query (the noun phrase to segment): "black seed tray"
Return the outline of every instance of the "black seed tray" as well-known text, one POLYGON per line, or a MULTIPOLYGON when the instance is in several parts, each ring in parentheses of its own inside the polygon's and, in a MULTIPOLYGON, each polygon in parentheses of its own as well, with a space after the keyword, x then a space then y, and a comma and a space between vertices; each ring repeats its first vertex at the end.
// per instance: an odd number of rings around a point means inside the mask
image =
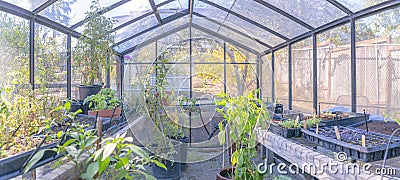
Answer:
MULTIPOLYGON (((345 152, 348 156, 361 161, 366 162, 381 160, 384 158, 386 147, 389 140, 390 136, 372 132, 366 132, 365 130, 347 127, 339 126, 338 127, 341 137, 340 141, 336 139, 336 134, 333 127, 329 126, 330 127, 323 127, 319 128, 319 134, 315 134, 315 128, 311 128, 308 130, 302 129, 305 139, 306 139, 320 146, 333 151, 338 152, 345 152), (366 138, 366 147, 361 146, 361 138, 364 134, 366 138)), ((389 146, 388 158, 400 156, 400 138, 393 137, 391 142, 389 146)))
POLYGON ((269 131, 279 135, 285 138, 297 137, 301 137, 302 136, 302 132, 301 132, 300 128, 292 128, 288 129, 283 127, 276 123, 270 123, 269 131))
POLYGON ((350 117, 346 118, 339 119, 335 120, 322 120, 321 123, 323 123, 327 126, 349 126, 357 123, 364 122, 365 122, 365 118, 368 120, 369 118, 369 114, 365 115, 367 116, 365 117, 364 114, 358 113, 354 114, 351 114, 350 117))

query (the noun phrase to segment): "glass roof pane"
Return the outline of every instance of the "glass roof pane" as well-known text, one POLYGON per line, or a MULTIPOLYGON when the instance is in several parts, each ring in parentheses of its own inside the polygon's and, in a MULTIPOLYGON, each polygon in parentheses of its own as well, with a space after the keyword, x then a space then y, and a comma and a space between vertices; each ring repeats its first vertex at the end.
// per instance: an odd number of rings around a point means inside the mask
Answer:
POLYGON ((236 16, 230 14, 225 21, 229 23, 226 25, 228 25, 246 34, 248 34, 253 37, 261 41, 262 41, 271 46, 275 46, 284 42, 284 40, 254 25, 246 21, 241 19, 236 16), (236 28, 236 27, 240 27, 241 28, 236 28))
POLYGON ((365 8, 381 3, 386 1, 388 0, 373 0, 375 1, 367 0, 336 0, 340 3, 351 10, 351 11, 356 12, 365 8))
POLYGON ((120 25, 128 21, 138 17, 148 12, 152 11, 152 9, 148 0, 132 0, 116 8, 105 13, 104 16, 111 18, 118 21, 114 24, 114 27, 118 27, 120 25))
POLYGON ((260 44, 253 40, 243 36, 228 29, 222 26, 218 32, 220 34, 242 44, 243 45, 248 47, 256 51, 260 52, 265 50, 268 49, 268 48, 260 44))
POLYGON ((168 31, 172 29, 188 23, 189 23, 189 15, 187 15, 185 16, 180 18, 169 23, 162 25, 163 32, 164 31, 168 31))
POLYGON ((278 8, 290 14, 308 24, 314 27, 318 27, 346 15, 347 14, 337 8, 326 0, 316 0, 294 1, 270 0, 264 2, 269 3, 278 8))
POLYGON ((183 10, 188 8, 188 1, 186 0, 178 0, 171 2, 162 6, 157 8, 157 12, 159 12, 160 16, 162 19, 171 15, 176 14, 183 10))
POLYGON ((204 18, 196 16, 193 16, 192 21, 192 23, 196 24, 203 27, 213 31, 216 32, 220 26, 217 24, 207 20, 204 18))
POLYGON ((203 15, 213 15, 208 17, 218 21, 221 22, 225 19, 228 13, 220 9, 202 2, 198 2, 197 4, 196 2, 193 8, 193 11, 203 15))
POLYGON ((119 1, 113 0, 99 0, 100 5, 103 7, 107 7, 112 5, 118 2, 119 1))
POLYGON ((86 15, 85 13, 89 11, 89 8, 91 4, 91 1, 83 0, 79 0, 75 1, 57 1, 47 8, 39 13, 41 15, 54 21, 66 26, 71 26, 84 19, 86 15))
POLYGON ((278 13, 252 0, 237 0, 235 4, 231 10, 246 17, 279 33, 288 38, 293 38, 304 33, 308 31, 306 28, 293 21, 278 13))
POLYGON ((115 40, 117 42, 118 42, 126 38, 136 34, 147 29, 152 27, 158 24, 158 22, 154 14, 147 16, 147 17, 135 22, 116 31, 115 40))
POLYGON ((48 0, 4 0, 4 1, 18 6, 24 9, 31 11, 35 9, 41 5, 46 1, 48 0))

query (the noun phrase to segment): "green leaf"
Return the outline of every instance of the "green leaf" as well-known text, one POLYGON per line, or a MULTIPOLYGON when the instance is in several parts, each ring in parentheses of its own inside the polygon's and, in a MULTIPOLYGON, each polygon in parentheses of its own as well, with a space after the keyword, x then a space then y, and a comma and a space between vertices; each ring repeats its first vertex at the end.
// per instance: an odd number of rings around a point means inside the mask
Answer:
POLYGON ((166 170, 167 170, 167 167, 165 165, 158 161, 154 159, 150 161, 152 162, 157 165, 157 166, 162 168, 166 170))
POLYGON ((94 162, 90 164, 89 163, 87 170, 87 172, 81 175, 81 178, 86 179, 93 179, 93 178, 96 174, 98 171, 99 167, 99 163, 98 162, 94 162))
POLYGON ((85 148, 93 145, 93 143, 97 141, 99 138, 97 137, 89 137, 86 141, 86 143, 85 148))
POLYGON ((130 148, 134 153, 143 158, 147 160, 150 160, 150 158, 148 154, 142 149, 135 145, 131 144, 130 147, 130 148))
POLYGON ((32 158, 28 163, 25 168, 24 171, 24 173, 28 172, 33 165, 34 165, 43 157, 44 153, 47 149, 43 149, 39 151, 32 157, 32 158))
POLYGON ((98 150, 94 153, 94 156, 93 156, 95 160, 98 159, 98 158, 102 153, 104 150, 104 148, 102 148, 98 150))
POLYGON ((68 140, 61 146, 66 147, 68 146, 76 141, 75 139, 70 139, 68 140))
POLYGON ((145 177, 146 180, 156 180, 156 178, 151 175, 147 174, 148 173, 143 173, 145 177))
POLYGON ((103 171, 107 168, 110 163, 110 159, 108 156, 105 160, 100 162, 99 173, 101 175, 103 171))
POLYGON ((225 130, 221 131, 220 132, 218 135, 218 139, 221 145, 225 143, 225 130))
POLYGON ((70 111, 71 106, 71 102, 70 101, 66 101, 64 105, 65 109, 68 111, 70 111))
POLYGON ((231 160, 232 166, 236 165, 237 161, 238 163, 238 158, 239 154, 238 151, 235 151, 232 155, 231 160))
POLYGON ((102 160, 103 162, 105 159, 105 158, 109 157, 115 149, 117 144, 115 143, 109 143, 111 144, 107 144, 104 148, 102 160))
POLYGON ((123 167, 123 165, 121 161, 118 161, 115 166, 114 169, 117 170, 118 170, 123 167))
POLYGON ((66 150, 70 155, 75 156, 76 156, 77 152, 78 153, 77 149, 73 146, 68 146, 67 145, 66 150))

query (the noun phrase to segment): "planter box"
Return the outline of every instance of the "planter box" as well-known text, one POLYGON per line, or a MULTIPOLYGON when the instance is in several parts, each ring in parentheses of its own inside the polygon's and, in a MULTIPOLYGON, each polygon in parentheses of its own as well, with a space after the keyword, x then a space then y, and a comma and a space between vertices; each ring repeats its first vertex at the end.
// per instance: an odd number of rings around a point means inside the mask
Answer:
POLYGON ((94 116, 95 118, 98 111, 98 117, 111 118, 113 115, 113 118, 118 117, 120 116, 122 111, 121 107, 116 107, 118 108, 115 108, 114 116, 113 113, 114 109, 103 110, 95 111, 93 110, 89 110, 88 113, 89 116, 94 116))
MULTIPOLYGON (((338 126, 340 133, 351 133, 350 136, 344 136, 340 141, 331 135, 328 137, 321 134, 330 134, 334 133, 333 127, 325 127, 319 128, 319 134, 315 134, 315 129, 306 130, 302 129, 305 138, 310 141, 320 146, 333 151, 338 152, 345 152, 348 156, 361 161, 366 162, 381 160, 385 157, 384 156, 388 139, 389 141, 390 136, 372 132, 367 132, 363 130, 349 127, 338 126), (348 137, 354 138, 353 137, 361 136, 361 134, 366 134, 367 142, 366 141, 367 147, 360 146, 361 143, 359 139, 355 139, 351 140, 348 137)), ((400 138, 393 137, 391 145, 390 143, 389 147, 388 158, 400 156, 400 138)))
POLYGON ((269 131, 279 135, 285 138, 297 137, 301 137, 302 135, 301 129, 299 128, 289 128, 291 129, 284 128, 278 124, 274 123, 270 123, 269 131))
MULTIPOLYGON (((357 123, 364 122, 365 122, 365 119, 364 114, 358 113, 351 115, 347 118, 337 119, 336 121, 335 119, 331 120, 323 120, 320 122, 327 126, 349 126, 357 123)), ((369 119, 369 115, 367 113, 366 117, 367 121, 369 119)))
MULTIPOLYGON (((0 160, 0 179, 8 179, 22 174, 24 170, 23 165, 28 158, 33 153, 34 149, 33 148, 32 150, 19 154, 6 158, 0 160)), ((55 153, 57 152, 50 151, 46 151, 44 155, 41 160, 37 161, 39 162, 31 168, 35 168, 43 165, 60 157, 55 153)), ((47 145, 41 147, 40 150, 43 149, 50 149, 55 147, 57 146, 56 142, 51 144, 47 145)))

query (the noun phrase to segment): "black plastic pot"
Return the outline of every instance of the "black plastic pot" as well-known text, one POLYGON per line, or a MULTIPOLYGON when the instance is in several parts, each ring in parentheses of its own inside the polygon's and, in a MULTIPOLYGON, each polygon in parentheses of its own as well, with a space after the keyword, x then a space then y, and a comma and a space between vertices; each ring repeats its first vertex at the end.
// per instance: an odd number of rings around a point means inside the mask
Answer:
POLYGON ((101 90, 102 86, 102 85, 95 84, 95 85, 90 86, 78 85, 79 96, 80 100, 82 100, 86 99, 86 97, 96 94, 101 90))
MULTIPOLYGON (((181 163, 177 162, 170 162, 172 161, 165 159, 163 159, 159 162, 162 162, 167 168, 167 170, 164 169, 154 164, 152 164, 153 176, 157 179, 158 179, 179 180, 181 176, 181 171, 182 171, 181 167, 181 163)), ((176 152, 174 159, 179 159, 179 156, 182 143, 178 141, 172 141, 174 146, 173 147, 176 152)), ((167 152, 171 149, 165 147, 164 151, 167 152)))
POLYGON ((231 168, 231 167, 229 168, 225 168, 221 170, 217 173, 217 175, 216 179, 219 180, 229 180, 233 179, 231 177, 235 170, 235 168, 231 168))
POLYGON ((351 126, 351 125, 363 122, 365 122, 365 118, 368 120, 369 118, 369 114, 366 115, 366 117, 364 117, 364 115, 360 113, 355 114, 357 115, 351 117, 345 118, 334 120, 323 120, 322 123, 323 123, 327 126, 351 126))
POLYGON ((189 137, 187 137, 185 136, 184 138, 174 139, 175 140, 182 142, 180 152, 180 159, 176 162, 180 162, 181 164, 182 171, 185 170, 186 170, 187 166, 187 155, 188 149, 189 137))
POLYGON ((275 123, 271 123, 269 129, 269 131, 279 135, 285 138, 298 137, 302 136, 302 133, 300 128, 290 128, 288 129, 281 126, 275 123))
MULTIPOLYGON (((12 178, 19 175, 23 173, 23 166, 25 162, 33 152, 35 150, 31 150, 26 152, 19 154, 6 158, 0 160, 0 179, 7 179, 12 178)), ((45 151, 45 152, 41 160, 39 160, 37 164, 31 168, 35 168, 47 163, 59 157, 54 151, 45 151)), ((56 143, 51 143, 53 144, 46 145, 40 148, 41 149, 49 149, 53 148, 57 146, 56 143)))

